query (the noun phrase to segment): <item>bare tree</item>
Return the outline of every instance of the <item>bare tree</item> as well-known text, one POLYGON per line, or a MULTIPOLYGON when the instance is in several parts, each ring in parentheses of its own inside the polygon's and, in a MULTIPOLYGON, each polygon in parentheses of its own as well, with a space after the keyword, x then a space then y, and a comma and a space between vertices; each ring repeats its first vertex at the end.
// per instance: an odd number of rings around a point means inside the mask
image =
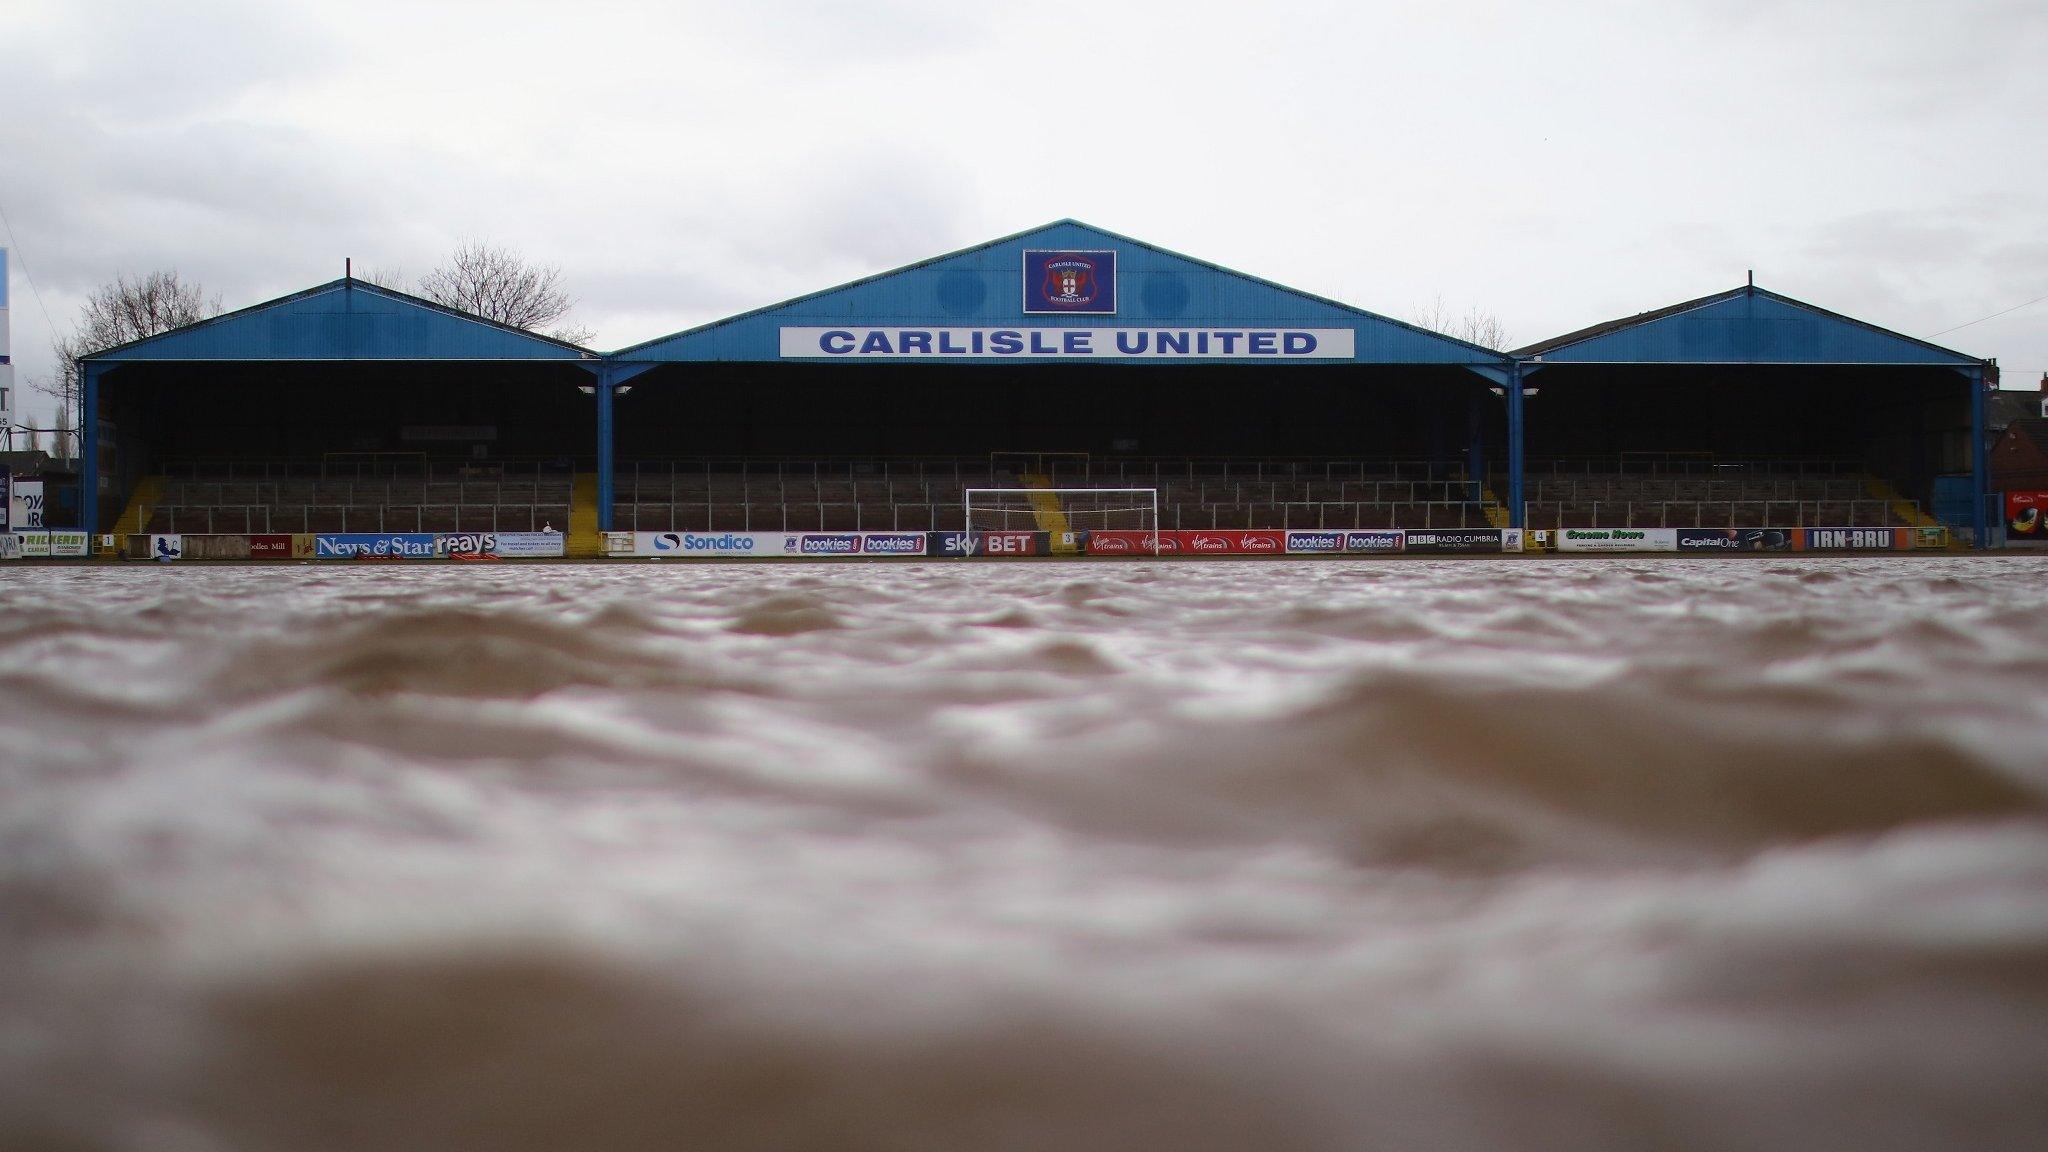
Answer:
POLYGON ((53 455, 62 458, 77 457, 79 447, 75 439, 70 405, 59 405, 56 410, 52 432, 53 455))
POLYGON ((52 350, 56 363, 54 376, 30 382, 37 391, 57 399, 67 419, 79 414, 80 384, 77 362, 81 357, 216 316, 223 310, 218 296, 208 297, 198 284, 183 281, 175 270, 158 270, 133 279, 123 275, 89 293, 71 333, 52 338, 52 350))
POLYGON ((1498 317, 1475 306, 1469 307, 1462 316, 1455 314, 1440 295, 1428 304, 1415 306, 1411 311, 1410 323, 1496 351, 1506 349, 1509 337, 1505 325, 1498 317))
MULTIPOLYGON (((514 327, 536 332, 563 319, 577 303, 567 290, 560 267, 532 263, 516 251, 480 240, 463 240, 443 264, 424 276, 418 284, 418 293, 435 302, 514 327)), ((563 325, 549 333, 553 338, 581 345, 595 334, 579 326, 563 325)))

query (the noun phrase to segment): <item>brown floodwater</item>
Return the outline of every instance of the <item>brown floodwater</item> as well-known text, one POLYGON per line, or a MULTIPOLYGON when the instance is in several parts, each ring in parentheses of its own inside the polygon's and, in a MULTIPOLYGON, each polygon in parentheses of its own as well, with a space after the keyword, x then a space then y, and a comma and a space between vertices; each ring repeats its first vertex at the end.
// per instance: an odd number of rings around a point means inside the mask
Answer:
POLYGON ((2048 560, 1956 559, 945 563, 615 566, 36 568, 0 575, 0 1148, 49 1150, 816 1150, 1887 1149, 2041 1147, 2048 1143, 2048 560))

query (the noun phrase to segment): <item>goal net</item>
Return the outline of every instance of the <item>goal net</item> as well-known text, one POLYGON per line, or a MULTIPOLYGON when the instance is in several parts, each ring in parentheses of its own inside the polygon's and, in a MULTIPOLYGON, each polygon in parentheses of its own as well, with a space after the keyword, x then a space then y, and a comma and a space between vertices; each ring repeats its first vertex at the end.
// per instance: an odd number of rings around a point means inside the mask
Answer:
POLYGON ((1157 553, 1159 520, 1157 488, 972 488, 965 490, 963 526, 967 532, 1049 531, 1055 550, 1077 550, 1089 532, 1143 533, 1132 538, 1139 552, 1157 553))

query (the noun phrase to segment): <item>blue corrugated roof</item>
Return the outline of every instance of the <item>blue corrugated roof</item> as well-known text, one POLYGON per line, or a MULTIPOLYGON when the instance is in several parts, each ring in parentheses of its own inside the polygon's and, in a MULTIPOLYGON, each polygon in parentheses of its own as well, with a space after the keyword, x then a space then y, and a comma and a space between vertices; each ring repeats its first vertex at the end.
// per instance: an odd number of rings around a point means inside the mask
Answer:
POLYGON ((157 361, 570 361, 599 359, 596 352, 365 282, 345 278, 92 354, 86 360, 114 363, 157 361))
MULTIPOLYGON (((608 355, 621 361, 774 361, 780 359, 779 330, 785 326, 1071 328, 1141 325, 1199 328, 1342 327, 1353 331, 1353 363, 1505 365, 1504 354, 1071 220, 1064 220, 622 349, 608 355), (1025 314, 1022 254, 1025 249, 1109 249, 1117 252, 1117 311, 1115 315, 1025 314)), ((1001 357, 966 355, 959 359, 995 360, 1001 357)))
POLYGON ((1983 360, 1863 322, 1751 285, 1597 325, 1515 350, 1514 357, 1546 363, 1672 364, 1920 365, 1964 367, 1981 365, 1983 360))

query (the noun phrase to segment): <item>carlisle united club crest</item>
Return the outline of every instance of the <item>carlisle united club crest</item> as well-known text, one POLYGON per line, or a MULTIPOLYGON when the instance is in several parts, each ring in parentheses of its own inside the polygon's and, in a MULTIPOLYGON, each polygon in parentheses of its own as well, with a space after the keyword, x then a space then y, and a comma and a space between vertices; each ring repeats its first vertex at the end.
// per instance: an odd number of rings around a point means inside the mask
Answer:
POLYGON ((1114 313, 1115 255, 1114 251, 1026 251, 1026 294, 1025 312, 1073 312, 1107 314, 1114 313))
POLYGON ((1069 307, 1083 307, 1094 300, 1094 266, 1091 261, 1077 257, 1052 261, 1048 263, 1045 288, 1048 302, 1069 307))

